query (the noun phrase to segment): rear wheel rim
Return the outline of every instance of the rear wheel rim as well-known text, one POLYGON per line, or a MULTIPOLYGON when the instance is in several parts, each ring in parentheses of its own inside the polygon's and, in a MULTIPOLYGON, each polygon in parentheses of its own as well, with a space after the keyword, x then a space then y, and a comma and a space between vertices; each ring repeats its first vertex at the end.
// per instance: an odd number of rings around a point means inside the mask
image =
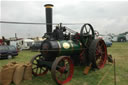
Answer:
POLYGON ((56 62, 56 64, 53 64, 52 69, 52 75, 53 79, 57 82, 56 83, 60 84, 64 84, 70 81, 72 78, 74 70, 74 67, 72 62, 70 58, 66 57, 62 57, 61 59, 57 59, 59 60, 54 62, 56 62), (60 67, 57 71, 56 67, 59 66, 60 67), (62 64, 63 62, 63 66, 62 64))
POLYGON ((103 68, 106 62, 107 58, 107 49, 105 43, 104 44, 103 40, 101 40, 97 43, 96 48, 96 62, 97 68, 101 69, 102 68, 103 68))
POLYGON ((37 60, 41 59, 45 59, 44 58, 41 54, 39 55, 34 56, 32 60, 31 59, 32 67, 32 74, 35 76, 41 76, 45 75, 48 71, 49 70, 45 67, 42 67, 38 66, 37 61, 37 60))

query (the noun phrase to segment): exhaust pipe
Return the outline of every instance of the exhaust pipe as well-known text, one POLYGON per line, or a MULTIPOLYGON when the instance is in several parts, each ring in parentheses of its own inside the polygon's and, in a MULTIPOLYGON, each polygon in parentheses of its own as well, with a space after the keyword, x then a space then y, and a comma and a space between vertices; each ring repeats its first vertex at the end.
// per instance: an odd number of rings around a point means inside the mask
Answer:
POLYGON ((45 5, 44 5, 46 13, 46 32, 49 36, 52 32, 52 9, 53 5, 51 4, 47 4, 45 5))

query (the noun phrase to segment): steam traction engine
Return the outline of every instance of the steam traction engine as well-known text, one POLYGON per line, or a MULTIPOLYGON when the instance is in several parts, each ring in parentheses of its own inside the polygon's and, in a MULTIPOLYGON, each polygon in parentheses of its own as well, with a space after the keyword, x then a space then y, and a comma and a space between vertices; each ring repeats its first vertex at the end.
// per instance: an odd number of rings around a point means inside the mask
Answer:
POLYGON ((32 67, 32 71, 33 75, 37 76, 41 76, 46 74, 49 71, 47 70, 51 71, 51 73, 53 80, 55 80, 57 84, 64 84, 70 81, 72 78, 74 70, 74 65, 75 65, 85 66, 85 70, 84 73, 87 74, 90 67, 99 69, 103 68, 107 58, 107 49, 105 44, 103 40, 101 39, 95 39, 95 35, 94 30, 91 24, 85 23, 82 27, 80 31, 80 33, 74 31, 62 25, 62 23, 56 26, 54 30, 52 30, 52 9, 53 5, 49 4, 47 4, 45 5, 46 11, 46 25, 47 31, 43 37, 47 39, 42 42, 42 43, 40 51, 40 54, 33 57, 32 61, 31 59, 32 67))

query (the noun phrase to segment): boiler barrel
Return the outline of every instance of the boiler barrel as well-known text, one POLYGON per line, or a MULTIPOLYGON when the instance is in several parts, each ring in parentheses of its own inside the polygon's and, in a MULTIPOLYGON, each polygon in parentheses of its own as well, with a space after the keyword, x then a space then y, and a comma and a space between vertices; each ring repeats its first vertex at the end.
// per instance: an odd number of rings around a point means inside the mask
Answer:
POLYGON ((43 42, 41 48, 41 54, 42 52, 43 56, 50 57, 48 56, 52 57, 63 56, 64 55, 68 56, 73 55, 77 55, 81 53, 82 49, 82 45, 80 41, 65 40, 57 41, 47 41, 47 40, 43 42))

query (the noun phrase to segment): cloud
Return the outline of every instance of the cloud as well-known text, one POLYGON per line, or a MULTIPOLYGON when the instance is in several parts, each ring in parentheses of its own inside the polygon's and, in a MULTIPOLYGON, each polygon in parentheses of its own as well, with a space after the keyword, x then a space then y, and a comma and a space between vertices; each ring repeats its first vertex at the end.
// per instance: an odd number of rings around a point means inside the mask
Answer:
MULTIPOLYGON (((1 20, 11 21, 28 22, 45 22, 45 11, 44 4, 48 3, 52 3, 54 4, 53 13, 53 22, 58 23, 62 22, 63 23, 90 23, 93 25, 94 29, 98 30, 100 33, 104 34, 108 33, 112 33, 119 34, 117 33, 128 31, 128 24, 127 26, 128 20, 128 12, 127 10, 128 6, 128 2, 124 1, 112 1, 108 2, 104 1, 95 1, 77 0, 72 1, 74 2, 67 0, 46 0, 42 1, 2 1, 1 4, 1 20)), ((45 33, 45 26, 40 25, 17 25, 1 24, 1 35, 3 35, 7 37, 14 36, 15 32, 16 33, 21 37, 25 37, 32 36, 32 37, 41 36, 45 33)), ((68 26, 72 28, 71 29, 75 30, 79 32, 80 30, 82 25, 76 25, 74 26, 68 26)))

